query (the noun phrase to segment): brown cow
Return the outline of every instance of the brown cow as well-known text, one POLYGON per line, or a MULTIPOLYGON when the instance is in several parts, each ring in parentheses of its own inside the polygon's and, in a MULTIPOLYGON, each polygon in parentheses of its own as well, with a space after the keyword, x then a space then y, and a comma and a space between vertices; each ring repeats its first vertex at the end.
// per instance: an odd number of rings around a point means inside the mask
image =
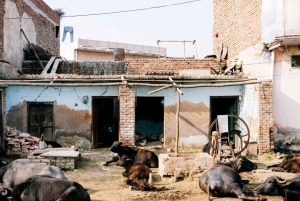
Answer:
POLYGON ((133 160, 122 157, 117 163, 117 165, 122 166, 126 169, 124 173, 123 171, 123 176, 128 178, 131 179, 135 179, 144 180, 144 178, 147 182, 149 179, 149 175, 152 171, 146 166, 138 163, 134 163, 134 161, 133 160))
POLYGON ((268 166, 268 168, 272 168, 273 171, 279 171, 295 173, 300 173, 300 159, 291 154, 287 154, 289 155, 286 155, 283 161, 279 164, 268 166))
POLYGON ((160 191, 169 190, 165 187, 162 187, 158 188, 154 186, 153 185, 148 183, 147 181, 140 179, 127 179, 126 182, 127 185, 129 185, 131 190, 135 190, 148 191, 160 191))
POLYGON ((122 142, 118 141, 115 141, 111 147, 109 148, 110 150, 111 151, 118 154, 118 157, 113 157, 113 159, 104 163, 105 166, 110 164, 112 162, 117 162, 120 158, 125 157, 131 159, 136 163, 139 163, 148 167, 153 168, 157 168, 158 166, 158 156, 153 152, 148 150, 132 148, 127 146, 124 146, 122 142))

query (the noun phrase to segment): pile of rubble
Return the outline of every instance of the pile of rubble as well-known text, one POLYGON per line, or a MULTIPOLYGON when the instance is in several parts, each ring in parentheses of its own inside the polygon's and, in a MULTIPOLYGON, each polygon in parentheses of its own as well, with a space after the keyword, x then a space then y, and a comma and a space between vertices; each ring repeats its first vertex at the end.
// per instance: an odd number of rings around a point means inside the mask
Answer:
POLYGON ((6 154, 9 155, 28 155, 33 151, 36 149, 38 149, 38 143, 40 140, 40 138, 33 136, 27 133, 22 133, 16 130, 16 128, 12 128, 8 130, 7 130, 5 134, 5 144, 6 154))

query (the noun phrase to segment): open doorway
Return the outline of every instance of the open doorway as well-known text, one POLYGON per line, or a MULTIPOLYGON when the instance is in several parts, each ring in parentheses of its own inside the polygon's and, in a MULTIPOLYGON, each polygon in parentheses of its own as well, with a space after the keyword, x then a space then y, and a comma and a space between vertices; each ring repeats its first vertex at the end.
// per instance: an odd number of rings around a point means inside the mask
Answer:
MULTIPOLYGON (((210 125, 217 117, 217 115, 224 115, 229 114, 238 115, 238 96, 232 96, 228 97, 211 97, 210 100, 210 125)), ((233 121, 233 118, 230 118, 229 121, 229 125, 233 125, 234 122, 230 122, 233 121)), ((230 128, 228 129, 232 129, 234 128, 230 128)), ((212 129, 215 130, 215 128, 212 129)))
POLYGON ((118 141, 119 116, 119 102, 117 97, 93 97, 92 100, 92 120, 93 142, 92 147, 94 148, 103 147, 107 147, 111 146, 114 141, 118 141))
POLYGON ((164 131, 164 98, 162 97, 137 97, 136 102, 136 107, 135 112, 136 116, 135 121, 135 138, 136 142, 141 142, 145 143, 145 142, 162 140, 164 131))

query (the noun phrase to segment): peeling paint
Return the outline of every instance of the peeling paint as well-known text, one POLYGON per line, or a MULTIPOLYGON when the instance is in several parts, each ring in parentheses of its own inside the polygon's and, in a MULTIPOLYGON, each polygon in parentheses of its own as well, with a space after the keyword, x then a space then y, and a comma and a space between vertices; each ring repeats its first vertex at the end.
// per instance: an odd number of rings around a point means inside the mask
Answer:
POLYGON ((73 133, 71 133, 70 136, 65 136, 59 135, 56 140, 56 141, 64 147, 69 147, 74 146, 80 149, 89 150, 91 145, 90 141, 87 139, 83 137, 81 137, 73 133))
POLYGON ((22 132, 26 132, 27 128, 27 114, 26 116, 27 106, 26 101, 20 103, 9 108, 9 109, 7 112, 7 117, 6 115, 7 121, 7 127, 11 127, 9 128, 15 127, 18 131, 22 132))
MULTIPOLYGON (((193 103, 189 101, 182 101, 180 104, 179 127, 180 143, 183 143, 185 147, 199 146, 204 145, 207 141, 207 135, 209 124, 209 109, 203 102, 197 103, 193 103)), ((170 146, 173 142, 175 138, 176 126, 176 104, 173 105, 165 106, 165 140, 166 146, 170 146)))

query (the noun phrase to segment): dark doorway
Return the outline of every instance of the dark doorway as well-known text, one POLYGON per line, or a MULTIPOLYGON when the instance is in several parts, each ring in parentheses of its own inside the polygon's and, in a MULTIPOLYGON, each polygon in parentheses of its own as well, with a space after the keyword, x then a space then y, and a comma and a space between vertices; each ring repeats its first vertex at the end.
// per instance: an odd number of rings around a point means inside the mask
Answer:
POLYGON ((43 134, 44 134, 44 139, 49 141, 53 141, 54 121, 53 114, 54 116, 53 109, 53 102, 29 102, 27 103, 28 109, 28 133, 29 133, 34 136, 39 137, 43 134))
MULTIPOLYGON (((238 104, 238 97, 236 96, 232 97, 211 97, 210 102, 210 123, 216 119, 217 117, 217 115, 224 115, 229 114, 238 115, 237 102, 238 104)), ((229 120, 229 124, 232 125, 231 118, 229 120)), ((212 129, 215 130, 215 129, 216 128, 212 129)))
POLYGON ((143 137, 142 138, 146 137, 147 141, 154 141, 159 140, 164 131, 164 98, 162 97, 137 97, 136 102, 136 107, 135 111, 136 117, 135 127, 136 135, 136 141, 140 141, 141 140, 139 137, 137 140, 137 134, 139 135, 143 135, 143 137))
POLYGON ((119 102, 117 97, 93 97, 92 102, 92 116, 93 138, 93 148, 102 147, 107 147, 111 146, 114 141, 118 141, 119 116, 119 102))

